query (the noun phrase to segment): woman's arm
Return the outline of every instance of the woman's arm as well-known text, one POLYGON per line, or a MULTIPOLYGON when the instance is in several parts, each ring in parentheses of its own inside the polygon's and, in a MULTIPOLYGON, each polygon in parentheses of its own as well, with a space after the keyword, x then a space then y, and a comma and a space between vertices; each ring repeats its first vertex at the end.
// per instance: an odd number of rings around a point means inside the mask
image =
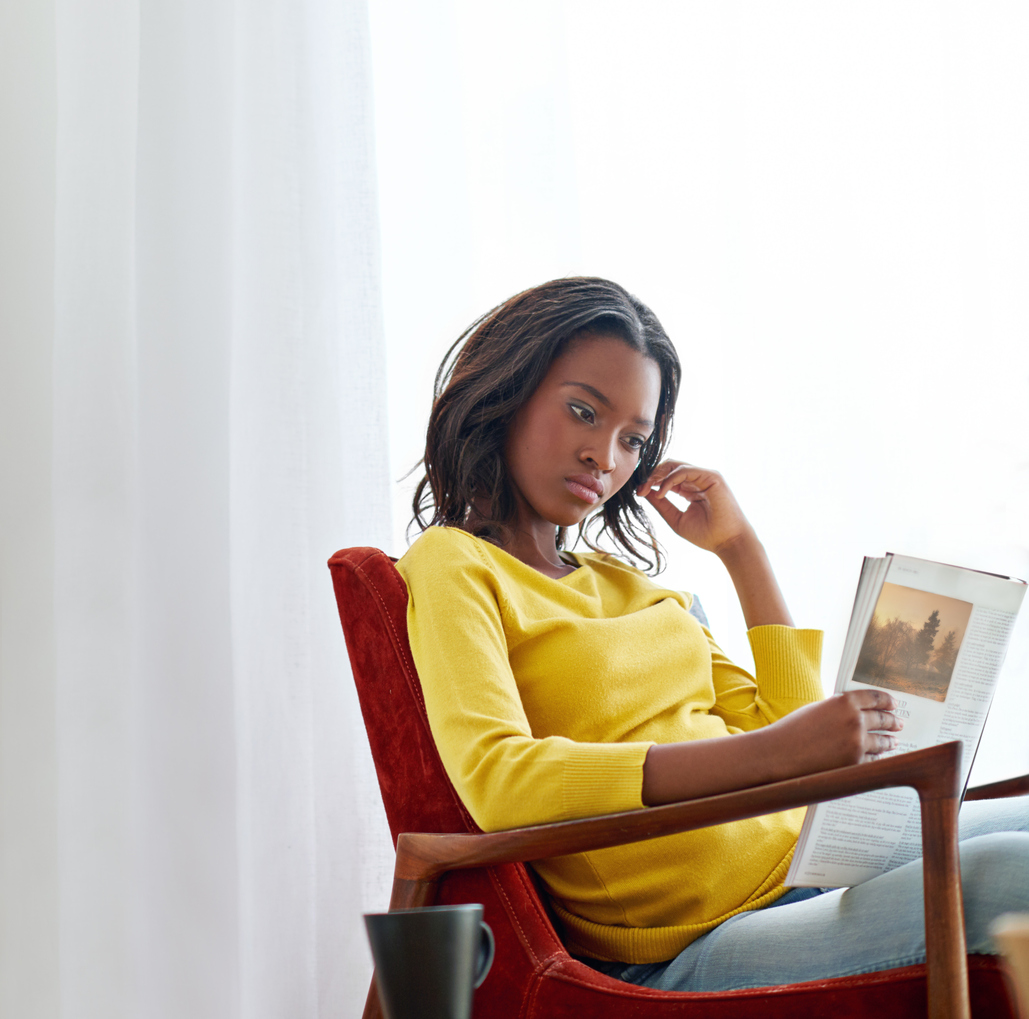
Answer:
POLYGON ((883 690, 859 689, 802 707, 767 727, 729 737, 651 746, 644 763, 642 797, 644 804, 654 805, 705 796, 863 762, 896 747, 897 737, 887 734, 901 729, 903 724, 893 713, 897 702, 883 690))
MULTIPOLYGON (((554 584, 500 551, 487 555, 490 546, 455 528, 430 528, 397 564, 409 591, 408 633, 432 734, 444 766, 460 798, 479 826, 490 831, 640 808, 641 768, 652 741, 587 743, 556 735, 537 736, 533 731, 510 663, 501 605, 518 586, 501 572, 505 567, 543 585, 554 584)), ((558 670, 553 682, 562 681, 558 670)))
POLYGON ((645 497, 679 536, 702 548, 715 553, 722 560, 732 579, 740 601, 747 627, 774 624, 792 626, 793 622, 763 546, 723 478, 717 472, 670 459, 659 465, 637 494, 645 497), (671 492, 687 500, 689 505, 682 510, 667 498, 671 492))
POLYGON ((763 546, 753 529, 748 526, 747 531, 714 550, 725 566, 734 584, 748 629, 763 625, 775 624, 793 626, 793 622, 763 546))
MULTIPOLYGON (((801 707, 770 725, 726 738, 653 746, 645 759, 642 798, 648 806, 713 794, 862 762, 894 748, 898 740, 890 734, 903 726, 893 713, 895 700, 883 690, 860 690, 801 707)), ((679 536, 719 556, 733 580, 748 628, 771 624, 794 625, 763 547, 720 473, 677 461, 664 461, 636 493, 646 498, 679 536), (689 501, 683 510, 667 498, 671 492, 689 501)))

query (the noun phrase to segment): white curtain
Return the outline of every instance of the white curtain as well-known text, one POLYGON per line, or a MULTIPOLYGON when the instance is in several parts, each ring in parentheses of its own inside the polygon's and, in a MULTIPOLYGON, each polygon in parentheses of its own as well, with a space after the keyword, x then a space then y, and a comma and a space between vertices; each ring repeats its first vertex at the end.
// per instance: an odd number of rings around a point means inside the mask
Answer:
POLYGON ((341 545, 390 543, 388 455, 365 0, 60 0, 5 6, 0 14, 0 98, 5 159, 0 175, 0 492, 0 1015, 21 1019, 340 1016, 358 1013, 371 971, 359 913, 385 905, 391 853, 324 560, 341 545))

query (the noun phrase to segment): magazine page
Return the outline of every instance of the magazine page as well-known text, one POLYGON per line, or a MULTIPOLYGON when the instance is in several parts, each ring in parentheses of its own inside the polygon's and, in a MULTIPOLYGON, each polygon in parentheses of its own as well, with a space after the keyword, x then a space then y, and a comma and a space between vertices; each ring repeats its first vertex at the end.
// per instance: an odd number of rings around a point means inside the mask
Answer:
POLYGON ((834 692, 840 693, 853 673, 867 628, 872 618, 879 594, 892 558, 874 558, 864 557, 850 622, 842 654, 834 692))
MULTIPOLYGON (((898 703, 897 713, 904 721, 897 748, 886 757, 958 739, 963 743, 961 782, 965 786, 978 747, 1007 646, 1026 587, 1021 581, 901 556, 887 556, 880 580, 865 565, 835 692, 872 687, 889 690, 898 703), (862 598, 873 603, 872 611, 860 611, 862 598)), ((907 787, 862 794, 809 809, 786 885, 835 887, 851 886, 921 856, 920 817, 917 794, 907 787)))

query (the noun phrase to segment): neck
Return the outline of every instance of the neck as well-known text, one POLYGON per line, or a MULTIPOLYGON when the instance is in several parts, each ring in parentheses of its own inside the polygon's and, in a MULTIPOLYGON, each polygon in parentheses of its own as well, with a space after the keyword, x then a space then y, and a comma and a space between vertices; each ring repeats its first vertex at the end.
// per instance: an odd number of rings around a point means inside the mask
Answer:
MULTIPOLYGON (((575 567, 563 562, 557 547, 558 530, 556 526, 545 521, 537 520, 532 522, 518 521, 503 528, 503 542, 501 547, 512 556, 545 575, 557 579, 574 571, 575 567)), ((466 525, 472 531, 477 520, 485 522, 488 518, 478 512, 473 506, 466 525)))
POLYGON ((504 550, 527 565, 549 577, 560 578, 574 571, 575 567, 562 561, 557 545, 557 528, 550 524, 542 523, 528 528, 517 525, 509 530, 509 539, 504 545, 504 550))

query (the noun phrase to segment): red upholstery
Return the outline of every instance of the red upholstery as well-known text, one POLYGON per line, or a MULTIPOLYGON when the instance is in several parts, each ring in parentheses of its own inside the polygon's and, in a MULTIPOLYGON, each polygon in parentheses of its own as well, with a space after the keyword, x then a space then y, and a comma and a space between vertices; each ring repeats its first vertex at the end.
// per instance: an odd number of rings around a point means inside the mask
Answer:
MULTIPOLYGON (((483 869, 452 872, 441 881, 438 901, 445 903, 482 902, 497 941, 496 959, 490 974, 475 995, 475 1015, 492 1019, 581 1019, 588 1017, 722 1019, 873 1016, 877 1019, 908 1019, 927 1015, 924 965, 867 975, 744 991, 696 993, 654 991, 612 979, 571 958, 563 947, 530 874, 522 863, 483 869)), ((429 730, 418 679, 411 656, 406 631, 407 589, 389 557, 374 548, 356 548, 338 551, 329 562, 355 680, 394 844, 400 832, 478 832, 444 771, 429 730)), ((970 983, 973 1015, 978 1019, 1015 1019, 1000 969, 993 956, 970 957, 970 983)))

